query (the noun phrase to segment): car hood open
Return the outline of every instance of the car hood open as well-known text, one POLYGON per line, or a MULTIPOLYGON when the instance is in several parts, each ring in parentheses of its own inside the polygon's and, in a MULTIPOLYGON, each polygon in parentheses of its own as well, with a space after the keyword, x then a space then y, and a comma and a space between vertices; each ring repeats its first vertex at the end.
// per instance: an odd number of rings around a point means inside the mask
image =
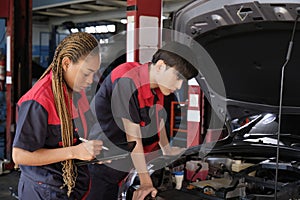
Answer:
MULTIPOLYGON (((253 112, 261 113, 262 111, 275 113, 279 110, 282 67, 286 61, 289 43, 290 42, 295 20, 300 7, 299 1, 293 0, 280 1, 272 0, 249 1, 245 0, 209 0, 211 1, 202 0, 191 3, 176 12, 173 25, 175 30, 190 36, 204 47, 217 66, 223 81, 226 95, 217 96, 212 97, 208 91, 203 91, 212 98, 224 98, 229 116, 233 118, 253 112)), ((300 57, 296 55, 300 54, 300 23, 298 22, 294 36, 292 49, 288 63, 285 70, 283 87, 282 112, 286 114, 300 114, 300 94, 299 89, 300 81, 299 77, 300 57)), ((203 81, 202 76, 198 76, 197 80, 203 89, 208 88, 218 93, 217 89, 213 85, 209 85, 209 80, 203 81)))

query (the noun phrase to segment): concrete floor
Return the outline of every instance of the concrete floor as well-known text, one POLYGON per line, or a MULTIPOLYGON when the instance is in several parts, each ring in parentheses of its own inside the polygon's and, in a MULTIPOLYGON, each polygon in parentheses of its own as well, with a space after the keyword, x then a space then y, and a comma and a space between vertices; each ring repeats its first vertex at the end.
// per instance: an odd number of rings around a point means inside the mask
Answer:
MULTIPOLYGON (((1 169, 0 182, 0 200, 14 200, 17 198, 12 196, 12 192, 10 192, 9 188, 12 188, 13 192, 17 195, 17 188, 19 179, 20 171, 14 170, 9 171, 4 173, 1 169)), ((0 118, 0 161, 4 161, 3 160, 5 153, 5 134, 3 130, 1 129, 2 125, 1 124, 2 122, 0 118)), ((7 166, 5 167, 9 167, 9 169, 13 168, 13 166, 7 166)), ((0 102, 0 108, 1 106, 1 100, 0 102)), ((1 168, 3 167, 1 164, 1 168)), ((1 98, 1 94, 0 96, 1 98)), ((1 108, 0 111, 1 112, 1 108)))
POLYGON ((18 179, 19 180, 20 171, 16 171, 14 170, 7 174, 4 174, 0 175, 0 199, 3 200, 14 200, 18 198, 13 196, 16 195, 17 195, 18 179), (11 188, 14 194, 13 194, 12 193, 9 188, 11 188))

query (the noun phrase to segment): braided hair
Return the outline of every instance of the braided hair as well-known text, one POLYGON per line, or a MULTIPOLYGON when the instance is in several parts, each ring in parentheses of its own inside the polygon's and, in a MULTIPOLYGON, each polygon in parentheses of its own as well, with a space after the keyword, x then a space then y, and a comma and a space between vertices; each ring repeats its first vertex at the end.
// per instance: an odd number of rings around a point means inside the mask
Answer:
MULTIPOLYGON (((62 58, 67 57, 74 63, 77 63, 80 59, 85 57, 89 55, 95 55, 95 56, 100 54, 100 49, 99 44, 95 37, 88 33, 82 32, 78 32, 69 35, 63 39, 56 49, 52 62, 41 77, 41 79, 52 70, 52 89, 56 108, 61 124, 61 134, 63 147, 68 147, 73 145, 73 130, 72 115, 70 101, 70 96, 68 92, 67 93, 63 92, 66 85, 63 76, 62 58), (67 98, 64 98, 66 94, 67 98)), ((77 170, 76 166, 73 162, 73 160, 66 160, 62 162, 62 174, 64 183, 61 188, 67 186, 67 195, 70 196, 72 190, 75 186, 77 175, 77 170)))

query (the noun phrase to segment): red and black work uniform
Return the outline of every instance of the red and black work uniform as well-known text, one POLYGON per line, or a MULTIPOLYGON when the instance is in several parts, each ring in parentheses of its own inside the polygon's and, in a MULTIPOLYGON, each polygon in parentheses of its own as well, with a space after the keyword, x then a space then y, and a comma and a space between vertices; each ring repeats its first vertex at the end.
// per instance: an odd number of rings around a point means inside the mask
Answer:
MULTIPOLYGON (((145 153, 158 149, 159 136, 158 123, 161 117, 159 112, 162 108, 164 97, 159 88, 153 89, 150 88, 149 71, 149 63, 141 65, 141 64, 134 62, 131 62, 120 65, 114 69, 101 85, 94 99, 95 112, 100 125, 105 136, 113 143, 121 143, 127 141, 124 127, 122 122, 122 118, 127 119, 134 123, 139 124, 141 128, 142 138, 145 153)), ((126 163, 122 160, 114 161, 108 165, 89 165, 92 183, 91 191, 88 196, 88 199, 103 199, 108 200, 113 199, 117 199, 118 187, 118 183, 128 174, 126 171, 126 167, 132 167, 132 162, 130 158, 130 163, 126 163), (123 170, 117 170, 121 168, 123 170)), ((104 137, 100 138, 105 141, 104 137)))
MULTIPOLYGON (((54 98, 52 91, 51 82, 52 72, 51 72, 35 84, 18 102, 18 114, 16 134, 14 139, 13 146, 19 148, 32 152, 42 148, 53 149, 62 147, 61 126, 59 117, 55 107, 54 98)), ((66 187, 60 189, 63 184, 62 171, 62 162, 39 166, 30 166, 20 165, 21 173, 18 189, 19 199, 28 199, 32 200, 39 199, 47 199, 52 200, 57 199, 81 199, 86 195, 89 190, 90 179, 87 166, 77 166, 77 176, 76 183, 70 198, 67 197, 67 191, 66 187)), ((87 137, 88 130, 95 121, 91 112, 88 101, 83 91, 82 93, 74 93, 73 97, 70 101, 72 106, 73 118, 74 136, 73 145, 80 144, 79 135, 82 137, 87 137)))

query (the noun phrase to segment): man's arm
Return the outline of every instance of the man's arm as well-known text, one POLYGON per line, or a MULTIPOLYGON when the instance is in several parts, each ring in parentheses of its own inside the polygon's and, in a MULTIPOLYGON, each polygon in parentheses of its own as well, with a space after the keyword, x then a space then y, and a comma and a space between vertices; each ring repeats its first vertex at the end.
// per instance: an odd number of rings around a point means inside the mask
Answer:
POLYGON ((128 142, 129 141, 136 141, 136 146, 133 151, 131 155, 133 163, 138 173, 141 185, 139 189, 135 192, 134 198, 137 199, 144 199, 150 192, 152 197, 156 197, 157 191, 153 186, 151 178, 147 168, 144 152, 143 147, 141 135, 141 132, 139 124, 134 123, 128 120, 129 119, 122 118, 128 142))
POLYGON ((160 137, 159 144, 161 149, 163 153, 163 155, 177 155, 181 153, 186 149, 182 148, 176 147, 171 147, 168 139, 165 127, 165 123, 164 123, 163 119, 161 119, 160 124, 161 129, 160 132, 160 137))

